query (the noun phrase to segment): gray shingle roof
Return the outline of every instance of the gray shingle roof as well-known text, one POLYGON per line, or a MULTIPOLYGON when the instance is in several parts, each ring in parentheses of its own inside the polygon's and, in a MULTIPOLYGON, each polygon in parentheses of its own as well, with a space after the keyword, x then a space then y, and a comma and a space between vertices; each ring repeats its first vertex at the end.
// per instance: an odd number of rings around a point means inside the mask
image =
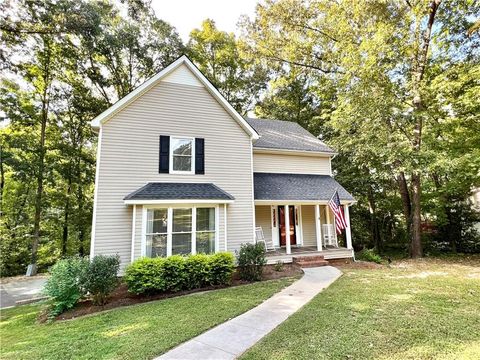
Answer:
POLYGON ((332 196, 336 188, 341 200, 354 201, 353 196, 349 193, 333 178, 327 175, 291 174, 263 173, 254 173, 254 194, 255 200, 317 200, 328 201, 332 196))
POLYGON ((234 197, 221 189, 217 186, 211 183, 171 183, 160 182, 156 183, 148 183, 144 186, 128 195, 123 200, 165 200, 188 199, 215 200, 233 200, 234 197))
POLYGON ((254 144, 254 148, 265 148, 291 150, 334 153, 336 152, 314 136, 298 124, 294 122, 277 120, 246 118, 246 121, 256 130, 260 137, 254 144))

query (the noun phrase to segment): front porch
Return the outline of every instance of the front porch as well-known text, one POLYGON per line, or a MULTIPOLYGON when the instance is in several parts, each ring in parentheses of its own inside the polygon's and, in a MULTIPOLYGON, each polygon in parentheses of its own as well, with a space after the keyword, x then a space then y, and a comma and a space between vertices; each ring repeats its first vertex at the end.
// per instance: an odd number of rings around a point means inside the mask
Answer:
POLYGON ((316 247, 312 246, 303 246, 299 247, 291 247, 291 254, 287 254, 285 248, 281 248, 270 251, 267 252, 266 256, 267 260, 267 264, 274 264, 280 261, 284 263, 291 263, 294 256, 299 256, 305 257, 322 255, 325 260, 350 258, 354 257, 353 250, 345 247, 328 247, 322 250, 323 251, 318 251, 316 247))
POLYGON ((343 204, 345 216, 348 226, 345 230, 345 237, 338 237, 335 228, 335 217, 328 205, 324 203, 301 203, 281 204, 275 201, 268 204, 257 202, 255 209, 256 240, 265 242, 267 250, 267 258, 268 264, 273 264, 279 261, 286 263, 292 262, 293 257, 300 256, 304 257, 321 255, 326 259, 354 258, 351 239, 348 204, 343 204))

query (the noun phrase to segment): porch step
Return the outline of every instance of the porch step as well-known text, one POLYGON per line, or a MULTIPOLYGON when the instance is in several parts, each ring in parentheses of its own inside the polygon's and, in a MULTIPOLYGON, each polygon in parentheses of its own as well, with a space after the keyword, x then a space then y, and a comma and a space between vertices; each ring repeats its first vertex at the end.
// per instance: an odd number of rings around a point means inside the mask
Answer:
POLYGON ((325 260, 323 255, 318 255, 314 256, 302 256, 294 257, 292 258, 292 262, 297 265, 304 268, 325 266, 329 264, 330 263, 326 260, 325 260))

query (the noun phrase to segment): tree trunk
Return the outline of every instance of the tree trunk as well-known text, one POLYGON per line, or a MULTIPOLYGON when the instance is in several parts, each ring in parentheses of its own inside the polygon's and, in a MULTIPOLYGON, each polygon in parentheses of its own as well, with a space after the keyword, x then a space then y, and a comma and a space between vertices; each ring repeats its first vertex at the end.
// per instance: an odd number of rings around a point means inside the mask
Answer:
POLYGON ((43 188, 44 174, 45 166, 44 166, 46 151, 45 145, 46 135, 46 130, 48 118, 49 99, 50 73, 50 45, 47 40, 43 39, 45 46, 45 53, 46 57, 44 67, 45 65, 43 76, 44 83, 41 100, 42 101, 40 137, 38 166, 37 177, 37 184, 35 200, 35 206, 34 225, 32 243, 31 262, 32 268, 31 275, 36 274, 36 268, 38 247, 40 242, 40 228, 42 204, 43 188))
POLYGON ((402 201, 403 211, 406 223, 407 235, 411 240, 412 228, 412 217, 411 200, 407 182, 405 176, 404 172, 400 172, 397 176, 397 182, 399 189, 402 201))
POLYGON ((376 251, 380 254, 383 252, 383 246, 379 230, 378 220, 375 201, 372 188, 369 186, 367 195, 368 199, 369 207, 371 222, 371 228, 372 236, 375 246, 376 251))
POLYGON ((70 209, 70 199, 72 187, 72 179, 71 172, 69 169, 68 178, 68 182, 66 198, 64 212, 64 218, 62 238, 61 255, 62 258, 66 256, 67 252, 68 238, 69 217, 70 209))
POLYGON ((423 256, 423 253, 421 239, 421 187, 420 174, 414 173, 412 176, 412 198, 413 202, 412 225, 412 235, 411 248, 410 250, 412 258, 418 258, 423 256))

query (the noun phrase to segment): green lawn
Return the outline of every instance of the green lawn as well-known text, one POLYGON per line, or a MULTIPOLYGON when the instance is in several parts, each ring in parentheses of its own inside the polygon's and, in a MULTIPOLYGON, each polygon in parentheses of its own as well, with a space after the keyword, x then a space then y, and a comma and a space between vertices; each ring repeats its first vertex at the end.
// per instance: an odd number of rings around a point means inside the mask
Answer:
POLYGON ((459 263, 458 259, 428 260, 397 262, 390 268, 370 270, 349 268, 344 270, 343 276, 244 355, 242 359, 426 359, 480 359, 480 257, 459 263))
POLYGON ((41 305, 28 305, 1 311, 0 334, 0 358, 5 359, 149 359, 201 333, 210 328, 244 312, 260 303, 294 281, 293 279, 280 279, 175 298, 122 308, 73 320, 41 325, 35 321, 41 305))

